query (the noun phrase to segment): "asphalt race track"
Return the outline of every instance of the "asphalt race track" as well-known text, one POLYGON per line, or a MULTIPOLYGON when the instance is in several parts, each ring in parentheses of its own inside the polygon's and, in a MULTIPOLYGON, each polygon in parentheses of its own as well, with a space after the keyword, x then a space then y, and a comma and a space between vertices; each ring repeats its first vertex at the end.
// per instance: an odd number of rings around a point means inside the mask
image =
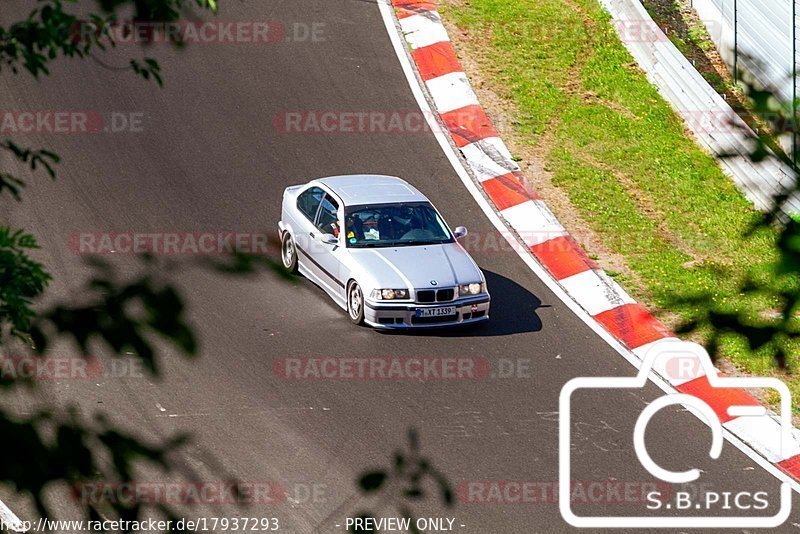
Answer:
MULTIPOLYGON (((70 247, 70 236, 83 232, 133 232, 276 231, 283 188, 320 176, 349 173, 378 173, 402 176, 430 197, 452 227, 463 224, 481 241, 470 251, 486 275, 492 296, 492 321, 473 331, 386 334, 350 325, 344 312, 306 279, 290 285, 269 274, 239 280, 191 267, 169 274, 182 287, 203 346, 199 360, 185 361, 166 348, 160 355, 166 374, 160 381, 140 376, 47 383, 39 394, 42 401, 76 405, 83 415, 102 410, 116 422, 147 437, 189 432, 194 442, 175 455, 181 464, 214 481, 229 475, 248 482, 278 482, 289 491, 287 501, 247 509, 245 515, 280 517, 283 532, 344 532, 344 518, 370 507, 384 516, 396 513, 389 505, 360 500, 354 480, 366 469, 390 465, 392 451, 404 446, 407 428, 419 430, 423 451, 460 491, 455 508, 440 508, 433 493, 419 514, 455 518, 455 530, 467 534, 569 531, 555 501, 547 498, 525 503, 483 502, 464 488, 508 486, 508 481, 533 481, 552 485, 558 478, 558 393, 570 377, 632 375, 635 369, 577 318, 513 252, 479 244, 502 241, 455 173, 431 133, 285 133, 275 128, 275 116, 292 111, 347 111, 414 112, 418 109, 373 0, 224 1, 218 18, 231 21, 276 20, 288 28, 317 25, 322 39, 261 44, 205 44, 178 50, 156 44, 146 52, 160 60, 165 81, 163 90, 122 70, 135 47, 123 47, 96 60, 59 62, 48 79, 3 76, 0 108, 23 110, 85 110, 141 114, 142 131, 75 135, 29 135, 19 141, 48 147, 63 157, 57 182, 38 175, 9 214, 0 214, 0 221, 33 230, 43 247, 39 255, 54 275, 53 295, 61 299, 78 298, 89 267, 70 247), (494 375, 464 380, 293 380, 278 372, 286 358, 355 356, 374 359, 394 357, 457 358, 492 363, 494 375)), ((661 392, 651 384, 643 391, 579 397, 573 410, 573 478, 584 481, 613 479, 635 483, 651 480, 632 451, 631 434, 638 413, 661 392)), ((652 457, 669 469, 702 468, 702 482, 721 491, 763 490, 776 497, 779 481, 727 441, 720 461, 707 458, 710 436, 704 424, 685 412, 659 414, 646 434, 652 457)), ((579 511, 599 515, 628 515, 638 507, 603 498, 579 511)), ((193 516, 230 514, 226 507, 191 508, 193 516)), ((125 273, 135 268, 132 257, 109 256, 125 273)), ((55 507, 67 516, 73 505, 64 497, 55 507)), ((13 399, 19 412, 30 409, 30 399, 13 399)), ((159 481, 166 476, 148 473, 147 481, 159 481)), ((8 501, 24 508, 23 499, 8 501)))

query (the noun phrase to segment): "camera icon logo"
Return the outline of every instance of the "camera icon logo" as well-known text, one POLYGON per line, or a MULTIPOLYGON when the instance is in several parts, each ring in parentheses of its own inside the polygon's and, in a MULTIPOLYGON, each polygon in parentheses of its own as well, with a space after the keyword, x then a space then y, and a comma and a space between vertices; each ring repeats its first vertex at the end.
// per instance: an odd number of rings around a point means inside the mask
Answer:
MULTIPOLYGON (((645 355, 638 373, 635 377, 578 377, 567 382, 561 390, 559 402, 559 506, 562 517, 572 526, 591 528, 773 528, 785 523, 791 511, 791 485, 787 482, 781 483, 779 511, 771 516, 741 516, 736 517, 706 516, 679 517, 658 515, 652 516, 577 516, 571 506, 571 400, 577 390, 628 390, 644 388, 651 372, 656 373, 675 386, 704 376, 712 390, 772 389, 780 396, 780 413, 777 417, 759 404, 751 403, 727 406, 724 416, 729 420, 735 418, 768 418, 763 428, 770 432, 776 443, 776 455, 783 460, 799 450, 792 436, 791 411, 791 395, 787 386, 777 378, 741 377, 719 377, 704 347, 694 343, 671 339, 656 343, 645 355)), ((684 392, 673 392, 665 395, 648 404, 639 416, 633 430, 634 451, 641 465, 654 477, 668 484, 683 484, 695 482, 700 478, 700 471, 696 468, 680 471, 671 471, 663 468, 652 459, 645 444, 645 431, 652 417, 668 406, 681 405, 705 422, 711 431, 710 458, 719 459, 724 441, 724 430, 720 414, 700 397, 684 392)), ((744 394, 728 396, 728 398, 741 398, 744 394)))

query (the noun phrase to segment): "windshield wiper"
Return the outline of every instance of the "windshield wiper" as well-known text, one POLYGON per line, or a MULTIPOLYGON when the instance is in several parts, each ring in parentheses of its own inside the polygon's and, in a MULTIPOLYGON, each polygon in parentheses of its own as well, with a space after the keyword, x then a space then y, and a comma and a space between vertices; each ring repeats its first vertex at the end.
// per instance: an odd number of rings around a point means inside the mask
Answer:
POLYGON ((410 246, 418 246, 442 244, 449 242, 445 239, 439 240, 431 240, 409 241, 396 240, 390 241, 381 241, 353 244, 352 248, 373 248, 378 247, 382 248, 410 246))
POLYGON ((416 246, 433 245, 442 244, 446 242, 446 240, 420 240, 418 241, 400 241, 403 245, 410 246, 416 246))

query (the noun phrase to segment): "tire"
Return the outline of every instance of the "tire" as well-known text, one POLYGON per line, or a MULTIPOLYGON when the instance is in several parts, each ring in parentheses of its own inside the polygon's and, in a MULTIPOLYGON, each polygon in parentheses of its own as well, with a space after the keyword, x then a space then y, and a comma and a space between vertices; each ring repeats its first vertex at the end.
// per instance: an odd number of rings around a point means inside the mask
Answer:
POLYGON ((290 273, 296 273, 298 260, 296 246, 289 232, 285 231, 283 236, 281 246, 281 258, 282 264, 285 270, 290 273))
POLYGON ((365 303, 363 293, 357 282, 353 281, 348 286, 347 295, 347 310, 350 321, 354 324, 359 325, 363 324, 364 318, 364 309, 365 303))

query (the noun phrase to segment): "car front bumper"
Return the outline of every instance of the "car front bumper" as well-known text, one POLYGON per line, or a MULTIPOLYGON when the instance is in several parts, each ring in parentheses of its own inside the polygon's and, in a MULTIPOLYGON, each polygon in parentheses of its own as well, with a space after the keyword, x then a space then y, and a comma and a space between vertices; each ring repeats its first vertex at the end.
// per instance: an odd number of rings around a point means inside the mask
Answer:
POLYGON ((489 319, 490 297, 487 293, 450 302, 431 304, 421 304, 405 302, 397 303, 367 299, 364 314, 365 323, 376 328, 392 329, 444 327, 477 323, 489 319), (446 306, 456 306, 455 315, 432 318, 420 318, 416 316, 416 309, 448 307, 446 306))

